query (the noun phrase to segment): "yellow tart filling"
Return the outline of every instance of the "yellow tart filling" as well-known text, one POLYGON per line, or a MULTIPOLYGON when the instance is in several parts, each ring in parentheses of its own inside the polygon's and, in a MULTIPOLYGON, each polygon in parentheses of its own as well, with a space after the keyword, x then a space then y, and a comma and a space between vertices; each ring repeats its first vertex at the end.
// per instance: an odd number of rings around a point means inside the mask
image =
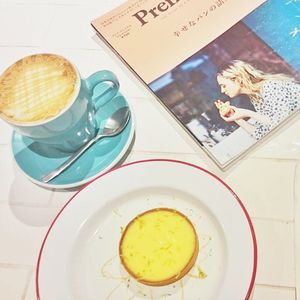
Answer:
POLYGON ((194 228, 191 222, 182 214, 176 210, 165 208, 160 208, 145 212, 134 219, 128 224, 122 236, 120 244, 120 255, 123 265, 130 274, 139 281, 151 285, 162 285, 172 283, 179 279, 189 271, 194 264, 198 253, 198 239, 194 228))

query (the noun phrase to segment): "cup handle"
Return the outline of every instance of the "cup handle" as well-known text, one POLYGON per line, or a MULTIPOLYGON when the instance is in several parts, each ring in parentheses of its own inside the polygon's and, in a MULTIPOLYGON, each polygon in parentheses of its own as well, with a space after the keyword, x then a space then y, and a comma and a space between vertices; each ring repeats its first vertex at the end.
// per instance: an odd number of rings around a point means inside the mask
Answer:
POLYGON ((117 93, 119 89, 119 81, 115 75, 115 74, 110 71, 106 70, 101 70, 91 74, 88 78, 84 79, 86 87, 88 91, 96 109, 104 105, 114 97, 117 93))

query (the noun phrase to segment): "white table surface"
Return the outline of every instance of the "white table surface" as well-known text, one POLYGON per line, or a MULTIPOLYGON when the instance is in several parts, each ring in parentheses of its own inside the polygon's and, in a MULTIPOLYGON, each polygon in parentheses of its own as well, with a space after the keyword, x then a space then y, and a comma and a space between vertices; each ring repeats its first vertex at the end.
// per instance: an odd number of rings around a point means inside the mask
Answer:
MULTIPOLYGON (((136 137, 132 150, 125 162, 151 158, 168 158, 186 161, 214 171, 213 167, 199 152, 193 143, 150 94, 118 60, 95 40, 90 21, 123 1, 114 0, 0 0, 0 72, 18 59, 26 55, 39 52, 53 52, 65 56, 74 62, 84 78, 98 69, 109 69, 115 72, 121 83, 121 90, 131 104, 136 120, 136 137)), ((254 150, 235 167, 225 174, 220 174, 225 182, 230 185, 242 200, 250 215, 255 229, 258 246, 258 269, 252 298, 256 300, 295 300, 300 293, 300 161, 300 121, 298 117, 270 140, 254 150)), ((41 243, 51 221, 75 191, 48 190, 35 185, 23 175, 15 165, 10 148, 11 128, 0 120, 0 300, 28 300, 35 299, 35 267, 41 243)))

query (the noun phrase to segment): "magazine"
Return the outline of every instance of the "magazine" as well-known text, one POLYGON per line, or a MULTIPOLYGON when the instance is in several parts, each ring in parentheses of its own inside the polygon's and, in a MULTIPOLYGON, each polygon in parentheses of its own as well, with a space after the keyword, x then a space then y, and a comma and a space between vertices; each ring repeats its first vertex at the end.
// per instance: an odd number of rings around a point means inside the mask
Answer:
POLYGON ((253 0, 249 1, 231 0, 128 0, 115 9, 92 21, 92 25, 100 37, 138 77, 199 145, 221 169, 225 169, 247 151, 279 127, 300 109, 300 0, 253 0))

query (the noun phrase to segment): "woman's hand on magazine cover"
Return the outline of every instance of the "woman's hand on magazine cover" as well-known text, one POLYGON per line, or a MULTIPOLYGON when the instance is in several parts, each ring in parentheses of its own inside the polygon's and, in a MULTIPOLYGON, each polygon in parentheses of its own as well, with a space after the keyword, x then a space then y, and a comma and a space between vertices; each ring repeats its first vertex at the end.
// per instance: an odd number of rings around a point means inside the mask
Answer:
POLYGON ((227 122, 231 122, 247 118, 251 117, 251 113, 252 111, 246 109, 240 108, 238 108, 234 106, 230 106, 232 113, 229 115, 225 116, 220 113, 221 118, 227 122))
POLYGON ((251 118, 260 123, 266 125, 270 125, 270 118, 267 116, 251 110, 240 108, 234 107, 236 106, 231 106, 232 111, 233 109, 233 114, 232 114, 229 116, 225 116, 221 114, 220 113, 221 118, 227 122, 233 122, 233 121, 237 122, 237 121, 246 119, 251 118))

